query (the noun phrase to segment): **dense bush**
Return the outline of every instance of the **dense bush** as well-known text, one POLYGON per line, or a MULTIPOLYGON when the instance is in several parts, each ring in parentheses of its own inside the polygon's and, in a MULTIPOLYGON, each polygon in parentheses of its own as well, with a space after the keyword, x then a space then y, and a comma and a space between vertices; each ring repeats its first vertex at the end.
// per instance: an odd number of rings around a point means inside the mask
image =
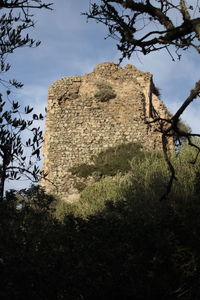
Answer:
POLYGON ((174 300, 200 300, 200 260, 199 256, 200 248, 200 193, 199 184, 200 164, 198 160, 194 166, 189 162, 195 158, 195 150, 186 146, 178 155, 171 158, 176 168, 178 180, 174 185, 169 198, 163 202, 159 201, 169 175, 165 162, 160 154, 145 153, 141 159, 132 158, 131 167, 127 174, 102 179, 86 188, 82 193, 80 202, 72 204, 54 203, 40 190, 23 191, 20 196, 15 193, 11 194, 0 205, 1 222, 0 227, 0 268, 1 272, 0 291, 0 299, 70 299, 68 300, 95 299, 174 300), (42 204, 38 205, 37 197, 42 204))
MULTIPOLYGON (((166 163, 163 157, 162 153, 140 151, 139 146, 131 144, 118 146, 120 148, 111 148, 106 151, 101 153, 95 159, 95 163, 94 167, 102 174, 107 175, 112 175, 112 177, 103 177, 100 181, 88 186, 82 191, 80 201, 72 205, 64 205, 66 212, 70 207, 70 212, 73 206, 74 213, 76 210, 76 215, 85 217, 95 213, 100 213, 102 209, 112 202, 114 203, 122 201, 128 203, 129 210, 133 205, 133 210, 141 201, 147 209, 153 205, 156 200, 157 203, 165 192, 170 175, 166 163), (138 147, 138 153, 134 152, 138 147), (127 154, 123 156, 124 152, 127 154), (128 149, 127 153, 125 149, 128 149), (113 176, 117 173, 117 176, 113 176)), ((188 202, 195 198, 199 184, 200 164, 199 159, 194 165, 193 162, 196 156, 196 149, 187 146, 186 146, 177 154, 172 154, 171 159, 177 173, 176 175, 177 179, 174 183, 168 201, 176 206, 176 203, 188 202)))
POLYGON ((55 215, 61 220, 64 220, 65 215, 72 214, 77 217, 80 217, 86 219, 91 215, 97 213, 99 214, 106 206, 108 202, 115 202, 119 200, 119 196, 121 192, 121 185, 124 179, 119 176, 113 177, 115 178, 109 177, 104 178, 100 181, 89 185, 82 191, 81 196, 79 201, 73 204, 69 203, 64 203, 63 201, 59 201, 56 206, 56 211, 55 215))

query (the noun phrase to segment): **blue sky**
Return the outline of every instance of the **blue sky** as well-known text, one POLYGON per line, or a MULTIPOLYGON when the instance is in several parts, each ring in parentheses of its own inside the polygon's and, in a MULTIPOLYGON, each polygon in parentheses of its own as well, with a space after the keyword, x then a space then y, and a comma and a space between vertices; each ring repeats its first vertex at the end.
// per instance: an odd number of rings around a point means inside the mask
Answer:
MULTIPOLYGON (((117 63, 120 55, 117 50, 115 41, 110 39, 103 39, 106 35, 107 31, 103 25, 97 24, 93 21, 86 22, 86 18, 80 14, 88 10, 89 4, 89 0, 56 0, 53 6, 54 11, 44 11, 46 10, 35 11, 35 28, 31 32, 32 37, 42 42, 38 48, 31 49, 29 48, 19 49, 13 54, 7 57, 12 66, 11 71, 6 75, 10 78, 15 78, 24 83, 24 87, 20 90, 14 91, 13 95, 25 103, 34 106, 37 112, 44 112, 44 108, 47 103, 47 95, 48 87, 56 80, 62 77, 67 76, 81 75, 92 71, 96 64, 108 61, 112 61, 117 63)), ((129 63, 133 64, 140 70, 151 72, 154 76, 154 82, 161 90, 161 97, 171 112, 175 112, 176 110, 188 95, 190 90, 199 78, 200 63, 198 55, 192 50, 183 53, 181 61, 173 62, 168 54, 164 51, 156 52, 147 56, 139 55, 139 59, 135 54, 129 61, 124 61, 122 65, 129 63)), ((193 131, 200 132, 200 124, 199 120, 200 106, 199 100, 190 106, 182 117, 191 127, 193 131)))

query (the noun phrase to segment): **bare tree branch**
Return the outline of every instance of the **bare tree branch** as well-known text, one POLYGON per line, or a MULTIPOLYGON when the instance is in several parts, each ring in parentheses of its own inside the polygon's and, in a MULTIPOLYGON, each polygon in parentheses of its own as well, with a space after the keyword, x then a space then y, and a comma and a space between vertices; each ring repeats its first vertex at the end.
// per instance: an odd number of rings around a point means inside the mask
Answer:
POLYGON ((200 96, 200 81, 196 82, 195 88, 191 90, 189 97, 185 100, 181 106, 174 115, 171 120, 172 120, 174 124, 174 126, 173 124, 174 128, 177 123, 181 115, 185 110, 193 101, 193 100, 199 96, 200 96))
POLYGON ((180 0, 179 5, 173 5, 173 1, 167 1, 161 0, 155 2, 160 4, 160 8, 150 3, 150 1, 141 1, 139 2, 131 0, 102 0, 100 5, 95 3, 91 4, 89 12, 84 14, 89 19, 93 19, 106 25, 109 31, 109 36, 116 38, 116 35, 120 41, 118 48, 122 53, 123 57, 130 57, 133 51, 140 51, 144 54, 147 54, 158 49, 158 45, 173 45, 180 49, 184 49, 192 45, 199 53, 199 47, 195 40, 200 38, 200 18, 191 18, 188 7, 185 1, 180 0), (178 24, 175 23, 170 14, 167 13, 173 9, 177 11, 180 15, 183 22, 178 24), (145 23, 143 30, 139 30, 139 26, 141 18, 150 20, 148 24, 145 23), (146 29, 149 24, 153 24, 154 21, 159 28, 157 31, 149 29, 146 33, 146 29), (121 11, 118 7, 121 6, 121 11))
POLYGON ((161 196, 160 201, 165 200, 169 194, 171 190, 174 180, 177 180, 175 171, 174 166, 173 166, 169 157, 169 153, 167 148, 168 142, 167 136, 166 136, 164 132, 162 135, 162 141, 164 157, 168 167, 170 171, 170 178, 166 188, 166 192, 161 196))
POLYGON ((192 133, 183 131, 179 129, 178 125, 180 118, 180 117, 185 110, 193 101, 195 99, 199 96, 200 96, 200 81, 197 81, 194 88, 190 91, 190 95, 188 97, 177 111, 171 118, 167 119, 159 117, 159 116, 150 121, 147 122, 148 124, 157 123, 157 130, 161 132, 162 134, 162 142, 164 157, 170 172, 170 177, 169 181, 167 185, 166 191, 163 196, 162 194, 161 200, 162 200, 166 199, 170 192, 171 191, 174 180, 177 180, 176 175, 176 173, 172 163, 169 157, 169 152, 167 147, 168 143, 168 139, 169 137, 173 137, 179 140, 183 137, 187 139, 189 145, 197 149, 197 153, 195 159, 190 163, 196 163, 196 159, 197 160, 200 153, 200 147, 192 142, 191 137, 200 137, 200 134, 192 133))

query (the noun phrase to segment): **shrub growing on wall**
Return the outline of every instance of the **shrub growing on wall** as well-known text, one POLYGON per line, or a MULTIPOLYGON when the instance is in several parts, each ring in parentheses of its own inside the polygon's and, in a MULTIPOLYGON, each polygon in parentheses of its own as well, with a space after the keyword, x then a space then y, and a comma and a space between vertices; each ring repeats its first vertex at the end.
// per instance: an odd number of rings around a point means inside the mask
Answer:
POLYGON ((98 82, 96 85, 98 89, 95 93, 94 95, 96 99, 97 99, 102 102, 106 102, 116 97, 116 94, 111 85, 103 82, 98 82))

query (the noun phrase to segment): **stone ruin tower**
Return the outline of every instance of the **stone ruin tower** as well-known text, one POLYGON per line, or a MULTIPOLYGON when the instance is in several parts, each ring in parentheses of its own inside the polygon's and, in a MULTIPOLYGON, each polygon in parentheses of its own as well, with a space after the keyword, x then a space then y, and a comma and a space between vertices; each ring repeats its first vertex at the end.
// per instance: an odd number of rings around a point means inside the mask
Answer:
POLYGON ((43 149, 44 159, 44 172, 48 174, 46 178, 41 181, 41 185, 45 188, 46 192, 58 195, 62 200, 71 201, 78 198, 79 193, 74 187, 74 179, 69 170, 73 166, 84 163, 89 163, 92 156, 110 147, 131 142, 141 143, 145 149, 161 149, 161 134, 155 130, 155 124, 146 124, 146 121, 151 121, 155 110, 161 117, 167 117, 168 113, 162 101, 154 94, 155 88, 152 79, 152 75, 138 70, 133 65, 127 65, 123 68, 114 63, 103 63, 96 66, 92 73, 87 74, 83 76, 69 77, 65 77, 57 81, 49 88, 47 114, 43 149))

